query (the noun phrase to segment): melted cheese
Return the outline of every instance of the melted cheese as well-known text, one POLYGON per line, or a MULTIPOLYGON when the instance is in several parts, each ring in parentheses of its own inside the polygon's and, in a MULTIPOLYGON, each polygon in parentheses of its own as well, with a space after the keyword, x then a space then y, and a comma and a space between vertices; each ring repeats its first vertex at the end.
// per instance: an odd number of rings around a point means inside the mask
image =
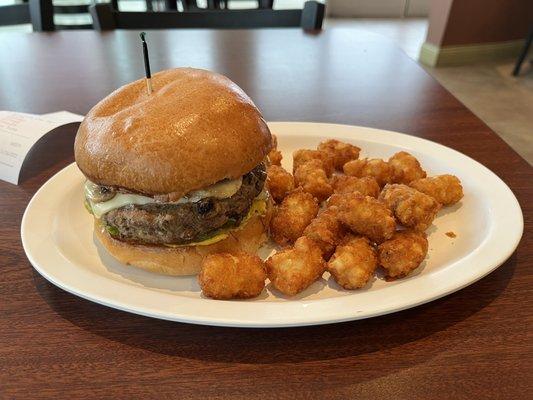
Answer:
POLYGON ((203 198, 209 197, 220 198, 228 198, 234 195, 240 188, 242 184, 242 178, 234 180, 225 180, 210 186, 204 189, 202 189, 191 192, 182 198, 177 201, 177 203, 196 202, 203 198))
MULTIPOLYGON (((110 200, 102 202, 93 201, 91 197, 93 183, 87 180, 85 190, 86 196, 95 217, 98 218, 110 211, 130 204, 143 205, 157 202, 153 198, 134 194, 118 193, 110 200)), ((234 180, 229 180, 220 182, 203 189, 191 192, 174 203, 182 204, 183 203, 196 202, 206 197, 223 198, 227 198, 233 196, 240 188, 242 184, 242 178, 234 180)))
POLYGON ((127 194, 117 193, 113 198, 107 201, 103 202, 95 202, 88 200, 94 215, 97 218, 101 218, 101 216, 112 210, 128 205, 133 204, 142 205, 151 203, 155 203, 155 200, 152 198, 140 195, 131 194, 127 194))

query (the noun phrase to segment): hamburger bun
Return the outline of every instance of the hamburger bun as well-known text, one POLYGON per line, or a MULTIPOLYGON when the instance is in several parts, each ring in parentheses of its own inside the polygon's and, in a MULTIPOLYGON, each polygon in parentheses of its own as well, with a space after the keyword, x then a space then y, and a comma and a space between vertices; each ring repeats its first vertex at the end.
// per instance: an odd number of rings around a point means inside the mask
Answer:
POLYGON ((268 224, 270 216, 270 210, 263 216, 253 216, 244 224, 237 229, 230 231, 228 237, 214 244, 176 247, 142 245, 126 243, 112 238, 99 223, 98 219, 95 219, 94 230, 96 237, 106 250, 116 259, 124 264, 134 266, 151 272, 174 276, 195 275, 200 272, 202 261, 206 255, 224 252, 232 253, 241 251, 251 254, 255 254, 259 248, 267 239, 268 224))
POLYGON ((75 142, 75 157, 77 165, 87 178, 97 184, 123 188, 130 191, 152 196, 162 195, 171 200, 180 198, 189 192, 206 187, 224 179, 237 179, 262 162, 271 148, 271 136, 268 128, 260 113, 251 100, 236 84, 224 76, 204 70, 188 68, 178 68, 155 73, 152 78, 153 92, 148 96, 144 79, 137 80, 116 90, 91 109, 79 127, 75 142))

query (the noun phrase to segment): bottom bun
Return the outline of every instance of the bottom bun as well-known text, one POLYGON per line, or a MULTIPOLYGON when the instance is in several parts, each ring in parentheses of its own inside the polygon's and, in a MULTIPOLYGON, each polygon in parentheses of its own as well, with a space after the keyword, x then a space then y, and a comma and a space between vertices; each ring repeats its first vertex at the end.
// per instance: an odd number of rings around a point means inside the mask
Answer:
POLYGON ((254 216, 238 229, 230 231, 228 237, 214 244, 178 247, 139 245, 123 242, 112 238, 102 227, 96 219, 94 229, 98 239, 111 255, 123 264, 130 265, 152 272, 175 276, 199 274, 203 258, 210 254, 225 252, 232 252, 243 251, 248 253, 255 254, 259 248, 267 239, 268 219, 269 213, 265 216, 254 216))

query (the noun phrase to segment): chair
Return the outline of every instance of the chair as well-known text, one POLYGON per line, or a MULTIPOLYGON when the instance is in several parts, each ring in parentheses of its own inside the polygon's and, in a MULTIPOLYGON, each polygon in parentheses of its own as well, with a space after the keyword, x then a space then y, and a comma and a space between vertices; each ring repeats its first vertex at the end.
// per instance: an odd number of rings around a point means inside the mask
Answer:
MULTIPOLYGON (((208 9, 228 9, 228 4, 230 0, 207 0, 208 9)), ((258 0, 258 8, 261 9, 272 9, 273 7, 274 0, 258 0)))
MULTIPOLYGON (((42 31, 49 31, 73 29, 92 29, 93 27, 92 23, 57 24, 54 21, 54 15, 59 16, 65 16, 73 14, 86 14, 89 20, 89 4, 88 0, 79 0, 80 4, 70 4, 66 5, 58 4, 53 4, 53 0, 29 0, 29 6, 25 4, 26 8, 28 8, 31 19, 33 30, 37 32, 42 31)), ((110 4, 116 9, 118 9, 118 0, 110 0, 110 4)), ((152 2, 150 0, 146 0, 147 5, 152 2)), ((28 0, 24 0, 27 4, 28 0)))
POLYGON ((30 16, 28 3, 24 2, 20 4, 5 5, 0 7, 0 26, 14 25, 30 23, 30 16))
POLYGON ((520 70, 523 63, 525 59, 529 52, 530 47, 533 40, 533 25, 532 25, 529 31, 529 33, 523 48, 519 56, 512 73, 513 76, 517 76, 520 74, 520 70))
POLYGON ((0 26, 10 25, 27 24, 31 23, 34 31, 40 31, 49 26, 53 26, 54 22, 54 18, 51 6, 52 2, 49 6, 46 1, 32 0, 24 0, 19 4, 13 4, 0 7, 0 26))
POLYGON ((187 11, 183 12, 172 11, 158 12, 123 12, 115 10, 110 4, 94 4, 89 7, 93 20, 94 29, 101 31, 117 29, 158 29, 181 28, 218 28, 237 29, 275 27, 300 27, 306 30, 321 30, 325 11, 325 5, 316 1, 307 1, 302 9, 290 10, 256 9, 187 11))
POLYGON ((26 0, 18 4, 8 5, 0 7, 0 26, 23 24, 31 23, 34 31, 53 30, 54 25, 53 20, 53 10, 51 2, 43 0, 26 0))
POLYGON ((32 15, 32 23, 34 31, 51 31, 69 29, 92 29, 92 24, 88 23, 68 24, 54 24, 54 15, 83 14, 88 14, 88 10, 89 4, 54 5, 52 0, 29 0, 30 8, 30 12, 32 15))

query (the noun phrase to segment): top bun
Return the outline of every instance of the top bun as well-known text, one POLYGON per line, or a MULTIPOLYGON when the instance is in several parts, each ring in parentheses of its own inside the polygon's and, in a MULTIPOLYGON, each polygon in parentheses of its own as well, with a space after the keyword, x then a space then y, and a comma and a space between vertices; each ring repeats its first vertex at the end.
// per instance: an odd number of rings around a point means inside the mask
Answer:
POLYGON ((137 80, 116 90, 91 109, 79 127, 74 146, 76 163, 82 172, 92 181, 100 185, 114 186, 149 195, 168 195, 176 200, 191 191, 203 188, 226 178, 236 179, 248 172, 261 162, 270 150, 271 136, 264 119, 249 97, 234 83, 224 76, 204 70, 188 68, 178 68, 159 72, 152 76, 153 93, 148 96, 144 79, 137 80))

